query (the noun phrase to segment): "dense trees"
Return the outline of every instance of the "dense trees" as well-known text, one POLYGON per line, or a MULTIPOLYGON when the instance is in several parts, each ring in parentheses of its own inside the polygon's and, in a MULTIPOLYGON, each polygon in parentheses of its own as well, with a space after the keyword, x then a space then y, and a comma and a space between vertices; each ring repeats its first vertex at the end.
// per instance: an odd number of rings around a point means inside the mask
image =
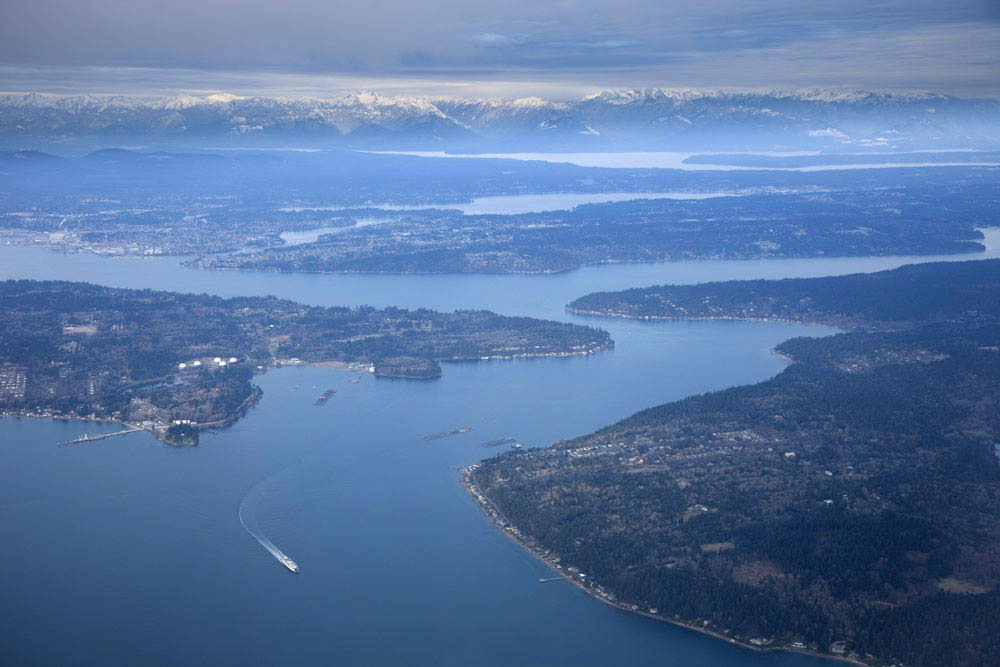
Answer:
POLYGON ((684 303, 721 305, 710 313, 738 317, 747 303, 763 303, 792 319, 823 320, 829 313, 864 328, 830 337, 792 339, 778 348, 795 362, 771 381, 703 395, 645 410, 591 435, 540 450, 507 453, 483 463, 473 474, 476 486, 529 541, 587 575, 585 585, 625 603, 741 639, 778 647, 798 642, 822 651, 837 649, 874 664, 979 665, 995 661, 1000 574, 1000 318, 1000 261, 920 265, 868 276, 669 287, 587 297, 616 311, 662 298, 684 303))
POLYGON ((640 318, 745 318, 790 320, 829 324, 874 326, 898 323, 991 319, 1000 299, 1000 259, 974 262, 950 262, 911 265, 877 273, 819 278, 742 281, 693 285, 671 285, 589 294, 573 301, 568 308, 578 312, 640 318), (940 289, 941 280, 947 281, 948 290, 940 289))

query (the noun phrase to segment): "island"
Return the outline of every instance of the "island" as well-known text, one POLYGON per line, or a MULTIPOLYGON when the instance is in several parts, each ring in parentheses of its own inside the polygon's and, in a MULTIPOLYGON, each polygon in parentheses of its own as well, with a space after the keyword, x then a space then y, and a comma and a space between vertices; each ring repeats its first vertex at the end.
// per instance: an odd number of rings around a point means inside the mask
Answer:
MULTIPOLYGON (((103 149, 81 157, 58 157, 36 151, 0 152, 0 243, 35 244, 58 251, 134 257, 183 256, 188 265, 199 268, 328 273, 548 273, 611 262, 661 262, 666 260, 825 257, 973 253, 983 251, 981 228, 997 226, 997 169, 983 164, 895 169, 853 169, 834 171, 686 171, 673 169, 597 168, 536 161, 440 158, 371 154, 339 149, 333 152, 233 151, 163 152, 103 149), (569 199, 556 211, 551 201, 526 205, 534 195, 602 195, 634 199, 576 206, 569 199)), ((809 164, 848 159, 842 156, 802 156, 809 164)), ((964 159, 977 160, 991 154, 966 151, 964 159)), ((931 160, 930 154, 909 154, 909 158, 931 160)), ((851 160, 885 159, 872 154, 851 160)))
POLYGON ((593 434, 544 448, 507 452, 464 470, 465 485, 499 528, 580 587, 609 604, 698 630, 758 650, 797 650, 872 665, 972 666, 993 663, 1000 647, 1000 284, 1000 260, 916 265, 873 274, 798 280, 726 282, 587 295, 570 305, 575 311, 640 318, 697 317, 776 319, 834 325, 851 329, 832 336, 786 340, 775 351, 792 363, 771 381, 706 394, 645 410, 593 434))
POLYGON ((222 298, 213 296, 112 288, 77 282, 0 281, 0 414, 116 421, 152 432, 171 444, 197 444, 200 430, 228 426, 262 397, 252 377, 270 367, 312 363, 365 368, 377 376, 428 379, 441 375, 440 361, 583 355, 609 348, 614 344, 606 331, 579 325, 468 310, 449 313, 394 308, 309 306, 272 297, 222 298))
MULTIPOLYGON (((994 212, 995 185, 981 188, 969 183, 952 192, 943 192, 930 183, 901 189, 861 188, 848 190, 839 188, 832 187, 795 192, 736 191, 730 196, 685 199, 651 198, 578 206, 572 210, 500 215, 468 215, 452 210, 407 211, 389 221, 328 231, 311 242, 281 247, 261 247, 238 253, 204 255, 187 263, 196 268, 332 273, 552 273, 608 262, 652 262, 710 259, 948 254, 982 252, 983 233, 976 228, 996 225, 994 212)), ((341 211, 362 220, 371 211, 341 211)))

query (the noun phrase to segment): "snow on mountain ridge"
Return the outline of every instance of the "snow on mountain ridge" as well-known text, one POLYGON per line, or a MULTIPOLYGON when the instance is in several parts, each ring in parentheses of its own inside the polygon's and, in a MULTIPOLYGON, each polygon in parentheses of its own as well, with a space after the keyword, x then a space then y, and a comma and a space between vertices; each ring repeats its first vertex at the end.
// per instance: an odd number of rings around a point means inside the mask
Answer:
POLYGON ((544 145, 561 149, 668 149, 719 144, 727 150, 792 146, 815 147, 823 142, 848 141, 825 131, 834 127, 860 146, 888 128, 899 145, 940 146, 980 137, 985 145, 1000 144, 1000 101, 968 100, 927 92, 874 92, 838 89, 743 91, 637 88, 603 91, 576 101, 554 102, 534 96, 510 99, 448 99, 406 95, 385 95, 368 89, 331 97, 247 97, 226 93, 150 98, 115 95, 60 96, 33 93, 0 95, 0 137, 49 137, 64 140, 86 137, 197 137, 252 136, 271 141, 353 142, 357 145, 436 147, 461 143, 473 147, 535 149, 544 145))
POLYGON ((824 89, 820 88, 792 90, 784 89, 767 89, 743 91, 716 89, 679 88, 635 88, 631 89, 609 89, 583 97, 584 102, 597 101, 620 105, 656 101, 677 101, 743 99, 764 99, 768 98, 804 101, 857 103, 870 101, 895 102, 909 102, 960 99, 955 97, 927 91, 868 91, 852 89, 824 89))
POLYGON ((630 89, 609 89, 588 95, 576 102, 554 102, 534 96, 513 99, 497 98, 473 98, 452 100, 416 95, 387 96, 372 90, 363 90, 332 97, 301 96, 251 97, 219 92, 200 97, 184 93, 173 97, 152 97, 120 95, 61 95, 37 92, 0 94, 0 101, 4 104, 71 107, 111 104, 132 107, 183 107, 201 104, 226 104, 238 101, 268 101, 281 104, 318 103, 325 105, 351 105, 373 107, 410 107, 431 110, 446 102, 482 106, 567 108, 583 102, 604 102, 610 104, 626 104, 644 101, 675 101, 772 98, 827 102, 900 101, 929 101, 962 99, 947 95, 925 91, 869 91, 849 89, 806 89, 796 90, 774 89, 746 91, 687 88, 634 88, 630 89))

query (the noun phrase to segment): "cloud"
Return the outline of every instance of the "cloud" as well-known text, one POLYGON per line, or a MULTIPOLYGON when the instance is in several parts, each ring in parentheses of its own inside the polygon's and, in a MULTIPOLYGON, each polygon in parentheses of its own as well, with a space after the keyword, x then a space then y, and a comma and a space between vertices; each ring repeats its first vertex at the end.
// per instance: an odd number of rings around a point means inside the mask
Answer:
MULTIPOLYGON (((843 0, 832 4, 794 0, 556 0, 541 3, 536 0, 367 0, 363 3, 318 0, 96 0, 3 0, 0 4, 0 63, 25 73, 33 68, 146 70, 173 79, 181 72, 229 73, 237 80, 240 76, 355 77, 371 81, 477 82, 498 81, 598 87, 640 85, 663 86, 766 87, 831 86, 931 88, 964 94, 997 94, 1000 65, 1000 4, 994 0, 843 0)), ((0 86, 9 88, 16 81, 6 78, 0 86)))
POLYGON ((483 33, 472 37, 471 40, 475 43, 490 46, 506 46, 514 43, 517 41, 507 36, 496 33, 483 33))
POLYGON ((811 137, 828 137, 842 139, 847 139, 849 136, 834 128, 828 127, 829 128, 818 130, 809 130, 807 134, 811 137))
POLYGON ((588 44, 583 44, 584 48, 599 49, 617 49, 639 45, 640 43, 634 40, 607 40, 588 44))

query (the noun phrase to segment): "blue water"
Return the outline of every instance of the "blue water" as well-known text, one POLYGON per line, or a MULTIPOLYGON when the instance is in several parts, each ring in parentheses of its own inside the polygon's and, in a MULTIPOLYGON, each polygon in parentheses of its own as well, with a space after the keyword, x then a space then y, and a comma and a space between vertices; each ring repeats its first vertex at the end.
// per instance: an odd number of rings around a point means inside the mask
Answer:
POLYGON ((589 292, 670 283, 678 284, 749 278, 810 277, 882 270, 916 262, 980 259, 1000 256, 1000 228, 984 229, 986 253, 942 256, 832 258, 701 261, 637 264, 605 264, 552 275, 337 275, 188 270, 180 267, 177 259, 167 257, 110 259, 87 254, 53 254, 41 246, 0 245, 0 279, 73 280, 122 287, 159 289, 229 296, 267 294, 319 305, 359 305, 425 307, 448 311, 460 308, 486 308, 502 313, 571 320, 563 311, 565 304, 589 292))
POLYGON ((366 378, 359 384, 346 383, 353 374, 320 368, 284 368, 259 377, 265 398, 230 429, 206 434, 197 448, 170 448, 141 433, 77 446, 55 447, 59 441, 121 427, 49 420, 0 419, 0 524, 7 547, 0 552, 0 663, 15 665, 515 665, 800 666, 826 664, 803 656, 759 654, 603 605, 564 582, 538 584, 547 569, 492 528, 460 486, 457 468, 493 453, 479 443, 507 436, 538 446, 588 432, 642 408, 695 393, 771 377, 784 366, 769 348, 792 335, 822 335, 826 330, 779 323, 729 322, 645 322, 576 318, 564 312, 564 303, 588 291, 671 281, 688 282, 736 277, 830 274, 898 266, 903 258, 611 265, 551 276, 320 276, 193 271, 171 259, 117 260, 84 255, 54 256, 40 248, 0 247, 0 276, 84 280, 111 285, 232 294, 276 294, 314 304, 367 303, 439 308, 475 307, 596 324, 610 329, 617 348, 586 358, 446 364, 442 379, 424 383, 366 378), (287 572, 239 523, 241 503, 265 536, 301 565, 298 576, 287 572), (428 442, 421 435, 464 426, 474 427, 471 433, 428 442), (325 407, 313 406, 314 397, 329 387, 339 391, 325 407))

